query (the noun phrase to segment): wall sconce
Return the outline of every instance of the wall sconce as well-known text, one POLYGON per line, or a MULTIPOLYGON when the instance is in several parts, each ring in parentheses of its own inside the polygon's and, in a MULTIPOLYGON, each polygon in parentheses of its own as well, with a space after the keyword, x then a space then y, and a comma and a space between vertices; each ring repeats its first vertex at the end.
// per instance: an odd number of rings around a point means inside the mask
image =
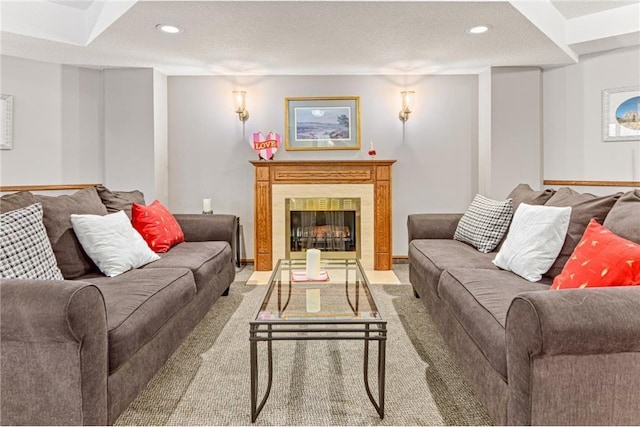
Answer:
POLYGON ((245 122, 249 117, 249 113, 246 108, 246 91, 233 91, 234 98, 235 102, 235 111, 238 115, 239 121, 245 122))
POLYGON ((415 99, 415 91, 401 91, 402 103, 402 108, 399 114, 399 119, 404 123, 409 119, 409 115, 412 111, 413 104, 415 99))

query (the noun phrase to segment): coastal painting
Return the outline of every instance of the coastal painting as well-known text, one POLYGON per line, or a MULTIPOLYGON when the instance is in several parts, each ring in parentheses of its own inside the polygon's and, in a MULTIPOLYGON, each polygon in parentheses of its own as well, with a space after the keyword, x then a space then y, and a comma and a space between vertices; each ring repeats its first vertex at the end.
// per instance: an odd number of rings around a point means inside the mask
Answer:
POLYGON ((323 108, 307 107, 294 108, 295 116, 295 141, 319 140, 323 139, 340 140, 350 140, 350 131, 351 109, 348 107, 327 107, 323 108))
POLYGON ((359 97, 331 97, 327 98, 314 97, 310 98, 285 98, 286 150, 360 150, 359 97))
POLYGON ((640 87, 626 87, 628 88, 608 89, 603 91, 603 139, 605 142, 614 141, 627 141, 640 140, 640 87))

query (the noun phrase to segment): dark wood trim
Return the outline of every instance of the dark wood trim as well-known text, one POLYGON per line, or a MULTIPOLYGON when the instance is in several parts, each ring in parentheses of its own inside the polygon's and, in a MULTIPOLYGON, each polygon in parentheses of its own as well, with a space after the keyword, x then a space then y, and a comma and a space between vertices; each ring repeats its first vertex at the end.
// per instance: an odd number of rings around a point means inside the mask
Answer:
POLYGON ((544 185, 567 186, 592 186, 615 187, 640 187, 640 181, 606 181, 584 180, 544 180, 543 183, 544 185))
POLYGON ((61 184, 59 185, 31 185, 9 186, 0 186, 0 192, 7 192, 30 191, 48 191, 71 190, 77 190, 94 187, 102 184, 61 184))

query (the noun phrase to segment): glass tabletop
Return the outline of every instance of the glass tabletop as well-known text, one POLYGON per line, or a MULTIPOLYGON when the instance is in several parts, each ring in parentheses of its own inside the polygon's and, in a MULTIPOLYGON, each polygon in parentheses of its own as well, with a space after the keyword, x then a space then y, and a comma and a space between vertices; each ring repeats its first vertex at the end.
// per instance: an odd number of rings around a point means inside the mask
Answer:
POLYGON ((306 260, 302 259, 280 259, 270 278, 266 294, 254 321, 269 323, 303 322, 316 323, 358 323, 381 322, 382 318, 371 295, 366 276, 359 261, 355 259, 321 259, 320 269, 323 280, 307 281, 305 275, 306 260))

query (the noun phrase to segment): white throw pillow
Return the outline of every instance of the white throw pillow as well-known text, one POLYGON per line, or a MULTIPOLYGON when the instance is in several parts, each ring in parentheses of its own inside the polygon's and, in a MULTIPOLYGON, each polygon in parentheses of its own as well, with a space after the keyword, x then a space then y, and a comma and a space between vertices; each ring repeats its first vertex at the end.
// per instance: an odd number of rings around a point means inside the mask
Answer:
POLYGON ((539 281, 552 265, 559 254, 566 236, 571 213, 571 207, 560 207, 534 206, 522 203, 517 209, 513 217, 510 229, 503 245, 493 261, 495 265, 503 269, 511 271, 532 282, 539 281))
POLYGON ((124 210, 113 214, 103 215, 71 215, 71 222, 76 235, 86 253, 106 276, 113 277, 121 274, 133 268, 136 268, 161 258, 152 251, 142 237, 133 227, 124 210))

